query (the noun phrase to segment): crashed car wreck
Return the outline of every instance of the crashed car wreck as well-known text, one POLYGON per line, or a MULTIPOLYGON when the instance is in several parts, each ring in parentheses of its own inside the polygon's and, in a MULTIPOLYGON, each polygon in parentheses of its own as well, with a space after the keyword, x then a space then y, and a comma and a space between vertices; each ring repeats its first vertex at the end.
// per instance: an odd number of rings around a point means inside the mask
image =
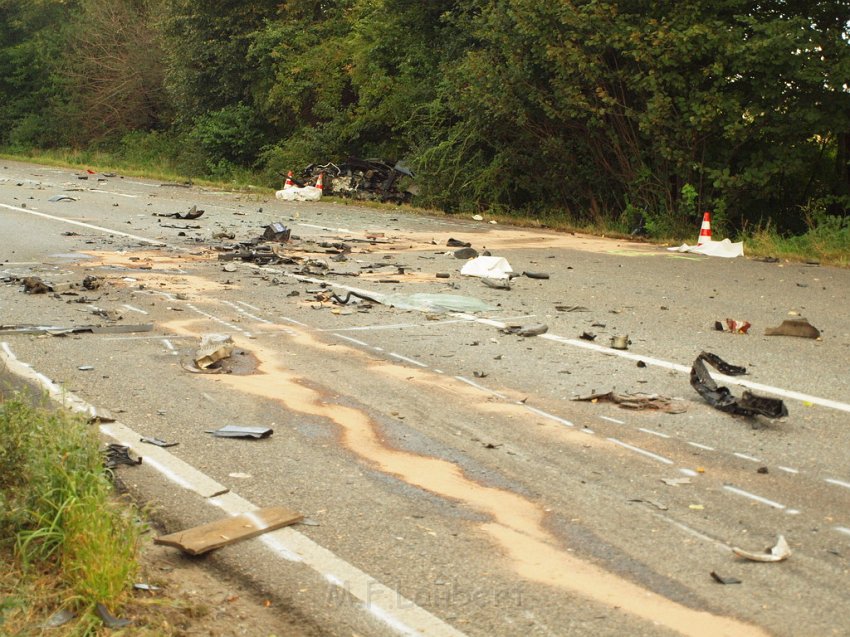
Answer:
POLYGON ((307 184, 314 184, 320 174, 324 174, 323 189, 325 194, 361 200, 402 203, 409 202, 416 193, 416 186, 408 182, 416 176, 404 163, 381 159, 362 159, 354 157, 349 157, 342 163, 310 164, 302 171, 302 180, 307 184))

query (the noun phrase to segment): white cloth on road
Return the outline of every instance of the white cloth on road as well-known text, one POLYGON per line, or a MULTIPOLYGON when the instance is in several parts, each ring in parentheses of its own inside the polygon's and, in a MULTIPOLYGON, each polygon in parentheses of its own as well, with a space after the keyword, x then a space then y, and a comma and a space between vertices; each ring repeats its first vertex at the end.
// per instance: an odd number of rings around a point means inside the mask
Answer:
POLYGON ((732 243, 728 238, 721 241, 709 241, 697 246, 689 246, 683 243, 681 246, 668 248, 668 251, 674 252, 702 254, 704 255, 728 258, 743 256, 743 242, 732 243))

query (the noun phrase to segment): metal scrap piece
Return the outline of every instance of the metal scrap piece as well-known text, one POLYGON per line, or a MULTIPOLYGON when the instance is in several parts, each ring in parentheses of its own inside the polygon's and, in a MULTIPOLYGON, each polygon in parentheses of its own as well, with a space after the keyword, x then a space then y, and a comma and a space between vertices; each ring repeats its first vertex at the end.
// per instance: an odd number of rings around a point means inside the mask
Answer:
POLYGON ((217 430, 207 430, 206 433, 210 433, 217 437, 234 438, 247 438, 260 439, 269 437, 273 432, 272 428, 264 427, 248 427, 232 425, 227 425, 217 430))
POLYGON ((777 327, 765 329, 765 335, 769 336, 776 335, 816 339, 821 336, 820 331, 812 325, 804 318, 798 319, 789 319, 785 320, 777 327))
POLYGON ((101 603, 96 603, 96 613, 106 627, 110 629, 118 629, 128 626, 133 623, 127 619, 121 619, 112 615, 105 605, 101 603))
POLYGON ((709 363, 723 373, 729 375, 741 375, 746 373, 746 368, 730 365, 714 354, 702 352, 693 363, 690 376, 690 382, 693 388, 712 406, 727 413, 751 417, 758 414, 771 418, 778 418, 788 416, 788 411, 782 400, 755 395, 749 391, 745 391, 740 399, 734 396, 727 387, 718 386, 706 368, 705 362, 709 363))
POLYGON ((772 547, 768 549, 763 553, 754 553, 735 547, 731 548, 733 552, 740 557, 753 561, 764 562, 778 562, 787 559, 791 554, 791 549, 783 535, 779 535, 776 544, 772 547))
POLYGON ((130 447, 114 443, 110 443, 104 452, 105 458, 104 464, 107 469, 112 469, 120 465, 136 466, 142 464, 142 457, 133 459, 130 455, 130 447))
POLYGON ((634 393, 627 393, 621 394, 612 391, 604 393, 594 393, 572 399, 576 401, 605 402, 613 402, 622 408, 636 410, 656 410, 671 414, 677 414, 687 411, 687 405, 682 401, 676 401, 668 397, 656 394, 634 393))

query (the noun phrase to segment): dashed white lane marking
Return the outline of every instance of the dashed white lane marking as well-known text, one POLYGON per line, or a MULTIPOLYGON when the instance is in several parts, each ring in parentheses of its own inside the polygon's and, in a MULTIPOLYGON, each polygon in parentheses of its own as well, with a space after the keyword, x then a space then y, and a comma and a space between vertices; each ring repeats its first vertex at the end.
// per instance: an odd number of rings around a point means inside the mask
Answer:
POLYGON ((416 365, 423 368, 427 368, 430 367, 426 364, 411 358, 402 355, 394 352, 388 352, 388 355, 398 360, 416 365))
POLYGON ((836 526, 835 525, 834 530, 840 533, 850 536, 850 528, 845 527, 841 526, 836 526))
POLYGON ((724 490, 761 503, 780 510, 787 509, 786 505, 777 502, 749 492, 730 485, 724 485, 724 490))
MULTIPOLYGON (((277 555, 287 560, 304 564, 328 581, 341 582, 343 590, 339 593, 352 595, 361 602, 360 608, 382 622, 399 635, 414 637, 466 637, 461 632, 380 582, 294 529, 287 527, 266 534, 258 539, 277 555)), ((236 515, 256 511, 259 507, 235 494, 185 462, 160 447, 138 450, 140 434, 120 423, 110 423, 99 426, 102 432, 140 454, 144 453, 146 464, 172 482, 202 495, 207 503, 213 504, 231 515, 236 515)), ((4 365, 13 373, 22 377, 37 380, 54 399, 76 411, 90 415, 96 413, 96 408, 67 391, 16 358, 6 342, 2 342, 4 365)))
POLYGON ((675 463, 670 459, 624 442, 611 436, 606 439, 615 444, 632 451, 650 458, 667 465, 672 465, 675 463))
POLYGON ((365 342, 357 339, 340 334, 333 333, 333 335, 339 338, 361 346, 372 349, 372 346, 365 342))
POLYGON ((699 475, 700 474, 696 471, 688 468, 679 468, 679 472, 683 474, 684 475, 691 477, 695 477, 699 475))
POLYGON ((709 451, 715 451, 715 448, 713 447, 690 441, 688 441, 687 444, 692 446, 698 448, 709 451))
POLYGON ((453 377, 460 381, 478 389, 484 392, 502 399, 508 398, 503 394, 492 390, 470 379, 462 376, 453 377))
POLYGON ((122 304, 122 308, 123 307, 131 311, 145 315, 149 315, 149 312, 128 304, 122 304))
POLYGON ((149 183, 126 180, 125 179, 124 183, 127 183, 141 186, 151 188, 158 188, 161 187, 157 184, 153 184, 149 183))
POLYGON ((289 317, 281 316, 281 319, 296 325, 303 327, 311 327, 305 323, 296 320, 289 317))
POLYGON ((779 469, 787 473, 794 474, 799 474, 799 470, 790 467, 782 466, 778 466, 779 469))
POLYGON ((163 344, 164 344, 169 351, 173 353, 176 353, 176 349, 169 339, 165 338, 167 339, 162 339, 163 344))
POLYGON ((850 483, 840 480, 828 478, 824 481, 833 485, 842 487, 850 490, 850 483))
POLYGON ((255 311, 262 311, 262 309, 260 308, 245 302, 241 301, 237 301, 237 304, 242 305, 240 306, 246 307, 255 311))
POLYGON ((248 312, 240 307, 236 304, 229 301, 220 301, 223 303, 233 308, 238 312, 248 317, 255 321, 266 324, 273 324, 273 322, 269 320, 262 318, 248 312))
POLYGON ((617 424, 622 425, 627 424, 623 421, 613 418, 605 416, 599 416, 600 419, 608 421, 617 424))
POLYGON ((648 434, 667 439, 669 439, 672 437, 670 435, 645 428, 639 427, 638 430, 648 434))
POLYGON ((242 333, 251 339, 253 337, 249 332, 238 326, 213 315, 202 310, 193 304, 189 303, 188 302, 187 307, 199 314, 231 329, 242 333))
POLYGON ((552 420, 566 426, 571 427, 576 426, 570 421, 549 413, 534 407, 527 405, 523 404, 526 409, 527 410, 542 417, 552 420))
POLYGON ((651 513, 656 517, 664 521, 697 538, 712 544, 725 551, 731 553, 732 551, 732 547, 693 528, 685 524, 657 512, 651 513))
POLYGON ((128 198, 138 198, 139 195, 123 193, 105 190, 99 189, 88 189, 88 192, 91 192, 105 194, 128 198))
POLYGON ((132 239, 141 243, 157 246, 166 246, 164 242, 150 239, 143 237, 96 225, 56 216, 40 212, 33 209, 16 207, 6 204, 0 204, 0 207, 51 220, 72 225, 132 239))
POLYGON ((737 452, 733 452, 733 455, 737 457, 748 461, 755 462, 762 462, 762 460, 758 458, 742 453, 737 452))

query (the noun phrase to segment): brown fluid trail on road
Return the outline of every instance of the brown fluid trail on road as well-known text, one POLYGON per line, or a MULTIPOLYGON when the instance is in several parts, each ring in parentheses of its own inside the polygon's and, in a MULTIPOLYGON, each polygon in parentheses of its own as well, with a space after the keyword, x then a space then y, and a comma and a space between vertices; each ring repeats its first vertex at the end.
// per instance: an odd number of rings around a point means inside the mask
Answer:
MULTIPOLYGON (((382 440, 375 422, 365 411, 326 401, 323 393, 306 385, 304 380, 281 363, 282 353, 235 335, 236 345, 253 352, 259 360, 258 373, 252 376, 204 376, 205 380, 223 384, 235 390, 282 403, 288 410, 327 419, 339 427, 345 447, 378 469, 424 490, 461 503, 493 518, 479 527, 499 547, 521 577, 570 592, 622 610, 645 620, 691 637, 752 637, 768 635, 762 629, 738 620, 688 608, 572 555, 558 546, 559 542, 543 525, 545 514, 540 506, 510 491, 482 485, 466 477, 457 465, 447 461, 393 448, 382 440)), ((199 331, 191 328, 195 321, 170 322, 162 327, 181 334, 198 335, 199 331)), ((320 344, 306 333, 296 330, 295 342, 313 348, 320 344)))

